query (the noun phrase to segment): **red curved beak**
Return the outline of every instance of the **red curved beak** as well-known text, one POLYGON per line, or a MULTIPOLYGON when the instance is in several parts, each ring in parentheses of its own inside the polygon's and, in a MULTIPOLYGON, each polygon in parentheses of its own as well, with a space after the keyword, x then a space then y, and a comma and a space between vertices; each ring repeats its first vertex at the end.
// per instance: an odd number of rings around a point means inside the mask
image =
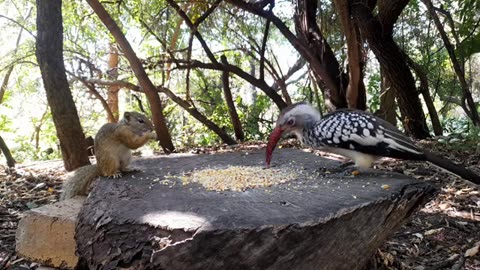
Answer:
POLYGON ((273 152, 277 144, 281 138, 282 134, 283 134, 284 130, 279 127, 276 127, 272 132, 269 137, 269 139, 266 150, 266 167, 267 169, 270 165, 271 160, 273 152))

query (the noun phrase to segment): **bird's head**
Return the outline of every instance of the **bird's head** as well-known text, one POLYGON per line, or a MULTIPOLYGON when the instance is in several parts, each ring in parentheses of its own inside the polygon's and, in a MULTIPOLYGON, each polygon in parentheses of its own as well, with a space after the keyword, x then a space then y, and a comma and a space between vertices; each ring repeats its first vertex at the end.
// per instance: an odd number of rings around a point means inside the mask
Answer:
POLYGON ((309 104, 301 102, 303 103, 299 103, 293 104, 282 110, 279 116, 274 129, 270 135, 269 140, 267 145, 266 158, 266 163, 267 167, 270 165, 271 157, 275 148, 277 144, 280 140, 283 134, 292 134, 296 135, 297 139, 301 140, 304 127, 319 121, 321 117, 319 112, 314 107, 309 104))

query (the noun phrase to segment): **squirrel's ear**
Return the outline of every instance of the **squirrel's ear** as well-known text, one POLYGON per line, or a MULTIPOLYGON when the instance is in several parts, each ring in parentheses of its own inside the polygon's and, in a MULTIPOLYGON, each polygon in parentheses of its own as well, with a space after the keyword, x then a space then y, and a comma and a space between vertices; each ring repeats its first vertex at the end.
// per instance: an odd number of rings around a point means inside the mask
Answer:
POLYGON ((124 114, 124 118, 126 121, 130 121, 131 113, 129 112, 125 112, 124 114))

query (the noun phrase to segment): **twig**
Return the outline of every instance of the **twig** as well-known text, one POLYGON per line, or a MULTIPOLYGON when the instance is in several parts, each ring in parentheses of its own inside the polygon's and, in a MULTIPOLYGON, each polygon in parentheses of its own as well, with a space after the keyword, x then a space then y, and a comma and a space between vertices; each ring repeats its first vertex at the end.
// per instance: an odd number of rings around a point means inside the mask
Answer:
POLYGON ((4 268, 10 260, 13 254, 13 252, 10 252, 0 264, 0 270, 4 269, 4 268))
POLYGON ((458 260, 453 266, 451 269, 452 270, 458 270, 462 269, 465 263, 466 258, 463 253, 458 260))
POLYGON ((455 262, 461 255, 457 254, 450 257, 445 260, 442 261, 435 264, 430 268, 426 269, 429 270, 434 270, 443 269, 452 266, 455 262))

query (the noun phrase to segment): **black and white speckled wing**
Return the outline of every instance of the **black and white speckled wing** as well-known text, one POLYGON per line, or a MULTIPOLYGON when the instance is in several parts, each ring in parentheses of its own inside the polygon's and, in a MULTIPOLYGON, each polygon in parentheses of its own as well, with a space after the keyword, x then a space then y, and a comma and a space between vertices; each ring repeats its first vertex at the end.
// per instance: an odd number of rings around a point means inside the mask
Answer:
POLYGON ((304 129, 303 142, 313 147, 333 147, 347 149, 372 155, 413 160, 425 160, 426 158, 422 150, 415 146, 411 140, 395 127, 387 122, 366 112, 354 110, 339 110, 325 116, 319 121, 304 129))

